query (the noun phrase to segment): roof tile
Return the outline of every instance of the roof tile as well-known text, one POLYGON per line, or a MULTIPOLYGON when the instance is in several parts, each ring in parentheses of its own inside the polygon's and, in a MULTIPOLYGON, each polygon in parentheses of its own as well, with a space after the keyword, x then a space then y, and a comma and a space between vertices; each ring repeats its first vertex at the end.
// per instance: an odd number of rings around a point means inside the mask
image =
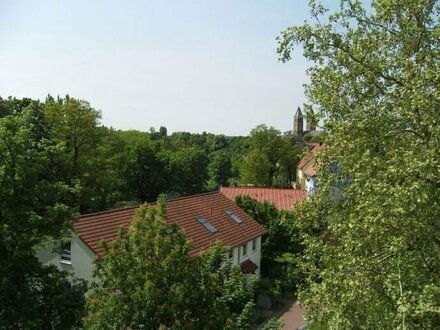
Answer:
POLYGON ((297 189, 288 189, 266 188, 242 187, 221 187, 220 190, 221 193, 234 202, 237 196, 248 196, 255 199, 260 202, 267 202, 272 203, 280 210, 291 210, 293 205, 305 199, 306 195, 305 191, 297 189))
MULTIPOLYGON (((219 192, 208 193, 173 199, 167 201, 167 220, 178 225, 185 233, 188 239, 194 245, 190 255, 194 256, 201 251, 214 244, 216 240, 221 240, 226 246, 233 247, 240 245, 266 233, 265 229, 234 203, 219 192), (210 232, 198 222, 196 218, 201 216, 208 220, 219 231, 215 233, 210 232), (230 210, 242 219, 243 223, 236 223, 225 213, 226 209, 230 210)), ((97 255, 101 257, 103 250, 97 246, 100 240, 110 242, 116 238, 118 229, 122 227, 128 227, 133 217, 137 206, 121 209, 84 215, 74 224, 74 229, 87 246, 97 255)))
POLYGON ((297 166, 298 169, 302 169, 306 164, 314 158, 316 154, 323 146, 323 144, 319 144, 317 145, 316 145, 301 159, 297 166))

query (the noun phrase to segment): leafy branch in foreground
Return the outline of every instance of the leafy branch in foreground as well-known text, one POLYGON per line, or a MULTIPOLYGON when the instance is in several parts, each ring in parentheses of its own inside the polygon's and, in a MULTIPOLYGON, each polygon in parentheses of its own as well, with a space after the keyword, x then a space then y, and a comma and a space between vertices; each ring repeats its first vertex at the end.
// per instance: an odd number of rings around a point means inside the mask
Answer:
POLYGON ((337 12, 329 14, 321 5, 311 0, 311 9, 317 23, 287 28, 279 38, 279 53, 282 60, 289 60, 291 50, 299 44, 303 47, 305 56, 315 64, 307 70, 311 81, 306 90, 310 104, 320 115, 326 131, 325 144, 321 157, 320 191, 307 203, 295 209, 306 248, 301 264, 307 277, 299 295, 309 318, 324 319, 329 328, 362 329, 381 328, 438 328, 440 324, 440 228, 439 222, 440 208, 440 118, 439 114, 440 48, 439 1, 410 1, 382 0, 373 1, 370 10, 363 9, 361 1, 344 1, 337 12))
POLYGON ((227 262, 227 249, 218 244, 195 257, 190 256, 191 245, 187 241, 183 232, 175 225, 169 224, 166 219, 166 201, 161 197, 155 207, 143 206, 138 210, 129 228, 120 230, 117 238, 111 244, 104 244, 105 253, 102 259, 97 262, 97 268, 94 275, 96 280, 92 285, 91 292, 87 299, 88 314, 85 320, 86 328, 93 329, 111 328, 126 329, 143 327, 149 329, 169 328, 174 329, 249 329, 253 324, 253 291, 255 284, 255 278, 245 279, 239 268, 227 262))

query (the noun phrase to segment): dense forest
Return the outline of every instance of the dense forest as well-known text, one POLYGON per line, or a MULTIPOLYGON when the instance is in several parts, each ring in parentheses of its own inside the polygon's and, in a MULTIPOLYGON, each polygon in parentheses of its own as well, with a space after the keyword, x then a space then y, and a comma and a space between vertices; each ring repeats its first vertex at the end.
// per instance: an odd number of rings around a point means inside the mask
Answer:
POLYGON ((153 127, 145 131, 127 130, 119 130, 101 125, 100 121, 102 114, 86 101, 66 96, 64 98, 48 96, 44 102, 27 98, 19 99, 11 97, 4 99, 0 98, 0 117, 15 116, 22 116, 25 111, 30 113, 32 123, 57 150, 51 153, 50 165, 47 169, 54 178, 79 189, 71 204, 78 206, 81 213, 93 212, 145 202, 155 201, 161 192, 170 197, 182 196, 214 190, 221 186, 240 185, 289 187, 295 175, 295 169, 301 150, 295 147, 295 141, 274 128, 261 125, 252 130, 248 137, 216 135, 204 132, 200 134, 185 132, 168 133, 166 127, 161 127, 157 130, 153 127))
MULTIPOLYGON (((81 326, 84 310, 86 283, 81 280, 68 281, 68 272, 58 270, 55 265, 43 266, 34 253, 42 247, 55 243, 69 236, 72 222, 81 213, 93 212, 156 200, 162 194, 167 198, 199 193, 216 189, 221 185, 288 186, 294 178, 294 172, 300 151, 294 140, 272 127, 261 125, 252 130, 248 137, 230 137, 208 133, 194 134, 183 132, 168 134, 164 126, 157 131, 152 128, 147 132, 118 130, 100 125, 101 112, 93 108, 88 102, 69 97, 55 98, 48 96, 44 102, 38 100, 9 98, 0 100, 0 328, 15 329, 64 329, 81 326)), ((238 267, 226 272, 213 271, 225 252, 219 249, 215 255, 188 265, 185 274, 200 274, 202 278, 220 277, 216 280, 190 290, 202 290, 201 298, 210 295, 215 311, 222 315, 218 319, 245 330, 244 323, 254 323, 253 292, 243 281, 242 289, 234 285, 244 280, 238 267), (220 303, 226 299, 231 303, 220 303), (223 289, 229 285, 231 290, 223 289)), ((98 307, 89 302, 89 312, 98 307)), ((186 252, 180 258, 189 258, 186 252)), ((172 244, 173 249, 181 245, 172 244)))

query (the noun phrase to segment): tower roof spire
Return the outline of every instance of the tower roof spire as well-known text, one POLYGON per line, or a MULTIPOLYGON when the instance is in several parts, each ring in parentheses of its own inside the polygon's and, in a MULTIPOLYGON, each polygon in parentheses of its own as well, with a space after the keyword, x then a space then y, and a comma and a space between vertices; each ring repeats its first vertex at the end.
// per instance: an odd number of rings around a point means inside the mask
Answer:
POLYGON ((298 107, 295 115, 295 118, 303 118, 303 115, 301 111, 300 107, 298 107))

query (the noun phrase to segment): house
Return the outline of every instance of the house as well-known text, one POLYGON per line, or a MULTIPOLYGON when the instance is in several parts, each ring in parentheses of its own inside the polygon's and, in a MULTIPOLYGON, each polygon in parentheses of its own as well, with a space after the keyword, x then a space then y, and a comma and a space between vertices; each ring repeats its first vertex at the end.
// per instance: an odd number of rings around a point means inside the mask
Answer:
MULTIPOLYGON (((229 258, 231 262, 241 267, 243 273, 259 273, 261 254, 261 238, 267 231, 233 202, 221 193, 219 191, 167 200, 167 221, 176 224, 182 229, 193 246, 190 255, 195 256, 200 252, 211 246, 218 240, 230 248, 229 258)), ((95 259, 103 256, 103 249, 98 246, 100 241, 110 242, 115 239, 119 228, 129 226, 137 207, 131 207, 84 215, 74 224, 75 235, 69 241, 61 243, 58 252, 54 251, 53 247, 49 247, 38 252, 37 255, 43 264, 55 264, 61 269, 73 272, 74 276, 88 280, 92 279, 93 264, 95 259)))
POLYGON ((267 188, 243 187, 221 187, 219 191, 228 198, 234 202, 237 196, 247 196, 255 199, 260 202, 268 202, 274 204, 278 210, 291 210, 294 205, 299 202, 305 199, 306 195, 305 191, 297 189, 289 189, 267 188))
POLYGON ((310 151, 300 161, 297 166, 296 181, 296 187, 303 190, 307 190, 307 195, 310 195, 316 187, 316 174, 318 169, 316 162, 316 155, 321 148, 322 150, 323 144, 319 143, 315 143, 310 151))

